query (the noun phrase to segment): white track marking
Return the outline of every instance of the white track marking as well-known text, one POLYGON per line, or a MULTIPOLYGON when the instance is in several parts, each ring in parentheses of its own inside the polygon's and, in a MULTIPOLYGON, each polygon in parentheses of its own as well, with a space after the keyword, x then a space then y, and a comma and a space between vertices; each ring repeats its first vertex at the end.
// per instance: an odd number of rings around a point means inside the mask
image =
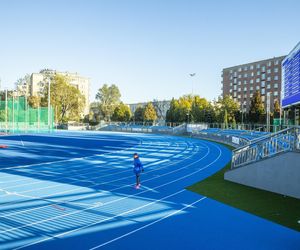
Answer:
POLYGON ((153 225, 166 219, 183 211, 191 207, 207 198, 208 197, 202 197, 196 201, 186 205, 184 205, 184 207, 171 213, 159 219, 145 225, 129 232, 113 239, 89 249, 89 250, 93 250, 97 249, 114 242, 128 236, 137 232, 153 225))

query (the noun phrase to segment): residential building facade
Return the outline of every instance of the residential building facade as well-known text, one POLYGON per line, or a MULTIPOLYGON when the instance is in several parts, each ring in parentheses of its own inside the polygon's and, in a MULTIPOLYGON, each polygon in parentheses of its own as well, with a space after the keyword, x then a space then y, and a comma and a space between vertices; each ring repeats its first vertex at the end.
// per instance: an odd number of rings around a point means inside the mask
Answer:
POLYGON ((65 72, 61 72, 54 70, 53 70, 46 69, 42 70, 38 73, 32 73, 30 83, 29 90, 30 96, 39 95, 43 92, 44 87, 47 82, 46 78, 49 77, 53 76, 57 74, 61 75, 66 76, 68 77, 72 86, 76 87, 85 98, 85 104, 84 108, 83 115, 88 115, 89 113, 89 106, 90 84, 90 78, 84 77, 76 73, 65 72))
MULTIPOLYGON (((156 111, 157 115, 158 121, 165 121, 166 119, 166 114, 170 107, 170 105, 171 101, 165 100, 162 101, 154 100, 152 103, 156 111)), ((134 114, 137 108, 140 107, 145 107, 147 104, 147 102, 144 102, 140 103, 128 104, 128 105, 130 109, 132 114, 134 114)))
POLYGON ((235 66, 223 69, 222 74, 222 93, 223 97, 229 95, 240 104, 241 110, 244 112, 248 112, 251 104, 251 99, 256 91, 260 92, 263 102, 265 106, 265 110, 267 110, 267 95, 271 96, 270 97, 270 111, 272 112, 274 108, 274 103, 277 99, 280 104, 281 102, 281 82, 282 84, 281 75, 282 69, 281 64, 285 56, 281 56, 268 59, 245 64, 235 66))

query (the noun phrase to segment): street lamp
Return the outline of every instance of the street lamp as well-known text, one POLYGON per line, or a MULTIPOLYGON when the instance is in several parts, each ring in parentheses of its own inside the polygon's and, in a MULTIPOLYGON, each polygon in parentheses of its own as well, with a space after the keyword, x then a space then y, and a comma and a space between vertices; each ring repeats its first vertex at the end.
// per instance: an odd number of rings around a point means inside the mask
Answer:
POLYGON ((50 122, 51 118, 51 115, 50 110, 51 112, 50 103, 51 105, 50 100, 50 85, 51 81, 50 80, 50 76, 48 79, 48 128, 50 133, 51 129, 51 120, 50 122))

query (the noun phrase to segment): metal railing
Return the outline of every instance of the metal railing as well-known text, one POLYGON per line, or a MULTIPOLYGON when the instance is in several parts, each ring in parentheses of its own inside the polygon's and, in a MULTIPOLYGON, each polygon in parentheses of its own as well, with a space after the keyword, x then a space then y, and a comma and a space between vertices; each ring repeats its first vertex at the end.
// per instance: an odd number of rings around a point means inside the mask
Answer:
POLYGON ((257 139, 250 141, 250 143, 242 147, 238 148, 233 151, 231 169, 239 167, 271 157, 272 157, 281 153, 291 151, 295 151, 300 152, 300 127, 291 127, 293 128, 288 128, 273 134, 267 135, 257 139))

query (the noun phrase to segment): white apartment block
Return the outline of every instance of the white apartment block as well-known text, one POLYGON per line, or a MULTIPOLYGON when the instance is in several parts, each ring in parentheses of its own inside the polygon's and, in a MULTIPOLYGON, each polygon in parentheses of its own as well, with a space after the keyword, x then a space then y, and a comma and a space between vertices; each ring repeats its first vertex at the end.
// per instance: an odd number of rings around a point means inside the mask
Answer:
POLYGON ((76 73, 64 72, 60 72, 55 70, 51 70, 45 69, 46 70, 42 70, 38 73, 32 73, 31 78, 29 90, 30 91, 30 95, 40 95, 43 91, 45 84, 47 84, 47 77, 49 77, 53 76, 57 74, 61 75, 66 76, 68 77, 72 86, 76 87, 85 98, 85 105, 83 113, 83 115, 88 115, 89 113, 89 105, 90 83, 90 78, 84 77, 76 73))

